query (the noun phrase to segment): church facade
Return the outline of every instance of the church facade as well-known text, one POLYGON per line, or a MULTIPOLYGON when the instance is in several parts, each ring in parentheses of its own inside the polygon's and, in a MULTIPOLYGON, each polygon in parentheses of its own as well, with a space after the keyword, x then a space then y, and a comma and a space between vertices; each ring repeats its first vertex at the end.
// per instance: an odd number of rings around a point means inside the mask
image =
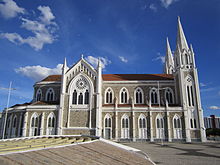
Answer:
POLYGON ((167 46, 164 70, 164 74, 102 74, 102 65, 100 59, 96 68, 90 65, 83 57, 74 65, 69 68, 65 59, 61 75, 51 75, 42 80, 34 84, 34 90, 33 101, 29 103, 14 105, 7 110, 7 118, 5 121, 6 113, 5 109, 2 114, 1 136, 8 138, 37 136, 50 135, 92 135, 114 140, 144 140, 155 141, 163 139, 169 141, 182 140, 188 142, 195 140, 206 141, 205 131, 203 117, 203 111, 201 105, 200 93, 197 70, 192 46, 189 47, 184 34, 179 17, 178 19, 176 49, 173 55, 167 38, 167 46), (4 129, 4 120, 5 122, 5 130, 4 129))

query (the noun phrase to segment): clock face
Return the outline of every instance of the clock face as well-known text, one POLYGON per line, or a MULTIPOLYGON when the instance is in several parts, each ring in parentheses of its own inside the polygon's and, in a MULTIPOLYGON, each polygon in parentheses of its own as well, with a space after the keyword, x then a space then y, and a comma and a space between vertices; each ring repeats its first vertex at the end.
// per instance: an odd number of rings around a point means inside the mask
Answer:
POLYGON ((87 84, 88 83, 84 80, 83 79, 79 79, 78 81, 77 79, 76 86, 77 88, 82 90, 82 89, 86 88, 87 84))

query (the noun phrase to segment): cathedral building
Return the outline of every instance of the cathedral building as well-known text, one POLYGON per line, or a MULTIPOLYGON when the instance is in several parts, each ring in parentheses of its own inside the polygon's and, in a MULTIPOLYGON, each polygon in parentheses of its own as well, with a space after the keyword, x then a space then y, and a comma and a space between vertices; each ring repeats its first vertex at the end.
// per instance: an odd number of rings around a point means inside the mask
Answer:
POLYGON ((203 117, 203 111, 201 105, 200 91, 194 53, 192 45, 189 47, 181 25, 180 18, 178 19, 176 49, 173 55, 167 38, 165 65, 163 74, 103 74, 101 61, 99 60, 97 69, 90 65, 83 57, 74 65, 68 69, 66 59, 64 62, 61 75, 51 75, 42 80, 34 84, 34 91, 33 100, 29 103, 14 105, 7 110, 7 118, 5 121, 6 113, 5 109, 2 114, 1 137, 4 133, 4 138, 29 137, 33 136, 56 135, 92 135, 118 141, 125 140, 131 140, 135 141, 142 140, 157 141, 163 139, 169 142, 179 140, 188 142, 195 141, 206 141, 205 131, 203 117))

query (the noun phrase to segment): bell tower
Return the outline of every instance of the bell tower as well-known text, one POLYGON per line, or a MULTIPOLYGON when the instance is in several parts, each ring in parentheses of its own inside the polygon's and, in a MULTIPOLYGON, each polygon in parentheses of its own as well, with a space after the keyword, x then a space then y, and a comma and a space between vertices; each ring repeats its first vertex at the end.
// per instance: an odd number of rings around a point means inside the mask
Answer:
POLYGON ((184 114, 185 130, 185 134, 186 142, 191 142, 191 139, 201 139, 201 141, 205 141, 206 139, 204 124, 203 117, 203 111, 201 105, 200 93, 198 77, 197 68, 196 69, 194 54, 192 46, 189 48, 183 29, 180 21, 180 17, 178 17, 177 33, 176 46, 176 50, 174 54, 174 70, 175 70, 174 74, 176 85, 177 93, 179 93, 179 98, 181 99, 177 101, 180 103, 183 108, 184 114))

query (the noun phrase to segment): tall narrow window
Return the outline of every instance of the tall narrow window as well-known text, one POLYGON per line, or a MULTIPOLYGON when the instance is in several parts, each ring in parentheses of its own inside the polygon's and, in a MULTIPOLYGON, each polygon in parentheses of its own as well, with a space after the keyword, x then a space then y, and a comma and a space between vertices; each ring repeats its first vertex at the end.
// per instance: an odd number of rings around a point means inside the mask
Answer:
POLYGON ((154 104, 158 104, 158 97, 157 90, 156 89, 152 89, 150 95, 151 99, 151 103, 154 104))
POLYGON ((108 88, 106 91, 106 99, 105 100, 107 104, 112 104, 113 102, 113 90, 112 92, 111 88, 108 88))
POLYGON ((47 122, 47 135, 54 135, 55 133, 55 116, 53 112, 51 112, 48 117, 47 122))
POLYGON ((191 87, 191 96, 192 106, 194 106, 194 102, 193 91, 193 87, 191 85, 190 89, 191 87))
POLYGON ((42 93, 41 89, 38 89, 36 93, 36 101, 41 101, 42 99, 42 93))
POLYGON ((137 90, 136 88, 135 95, 135 100, 136 102, 134 103, 138 104, 142 104, 143 102, 143 93, 141 89, 139 87, 137 90))
POLYGON ((126 89, 124 87, 121 92, 121 103, 124 104, 128 103, 128 94, 126 89))
POLYGON ((187 85, 187 89, 188 101, 188 105, 191 106, 190 91, 189 85, 188 87, 187 85))
POLYGON ((76 90, 74 90, 72 98, 72 104, 77 104, 77 94, 76 90))
POLYGON ((86 90, 85 95, 85 100, 84 104, 89 104, 89 92, 90 91, 86 90))
POLYGON ((81 92, 78 97, 78 104, 83 104, 83 94, 81 92))
POLYGON ((52 88, 51 88, 49 89, 48 90, 46 96, 46 101, 54 101, 54 92, 52 88))
POLYGON ((166 88, 165 94, 165 98, 168 104, 174 104, 174 101, 173 92, 169 87, 167 90, 166 88))

